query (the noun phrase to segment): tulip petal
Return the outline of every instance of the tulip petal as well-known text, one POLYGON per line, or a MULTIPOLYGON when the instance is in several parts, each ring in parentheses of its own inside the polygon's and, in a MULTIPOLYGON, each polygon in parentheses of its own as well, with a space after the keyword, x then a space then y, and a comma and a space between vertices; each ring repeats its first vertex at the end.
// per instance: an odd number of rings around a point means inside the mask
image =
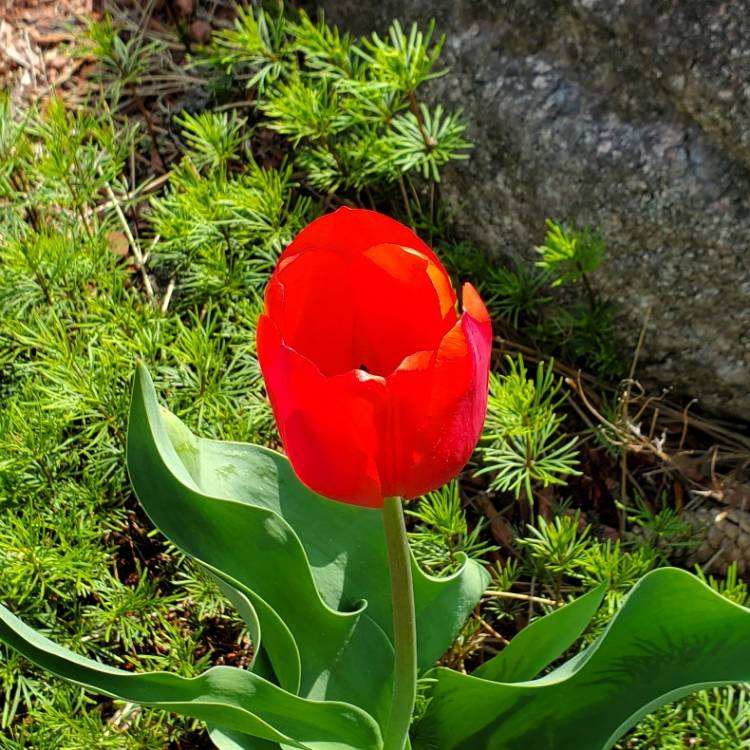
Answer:
POLYGON ((488 324, 490 323, 490 316, 481 298, 476 290, 471 284, 467 282, 462 286, 462 306, 465 312, 467 312, 478 325, 482 326, 483 335, 487 336, 491 339, 491 328, 488 324))
POLYGON ((316 492, 336 500, 379 507, 386 495, 416 496, 439 486, 455 475, 468 460, 480 435, 485 415, 491 336, 490 318, 479 296, 470 284, 463 287, 464 314, 458 320, 455 294, 446 271, 434 253, 410 229, 379 213, 364 210, 340 209, 309 224, 283 252, 266 292, 266 311, 258 325, 258 355, 284 446, 300 479, 316 492))
POLYGON ((381 458, 387 465, 381 467, 384 495, 396 494, 412 498, 438 487, 456 475, 469 459, 480 436, 485 417, 491 346, 491 324, 485 308, 473 287, 465 285, 463 291, 464 314, 444 337, 435 352, 419 352, 405 359, 399 367, 387 380, 390 399, 393 449, 390 454, 381 458))
POLYGON ((382 433, 385 398, 385 380, 360 371, 350 371, 334 377, 327 377, 309 360, 283 343, 274 323, 266 314, 259 319, 257 344, 259 360, 284 447, 295 471, 302 482, 317 493, 332 499, 365 506, 381 507, 383 496, 376 458, 382 433))
POLYGON ((474 287, 470 283, 465 283, 462 289, 462 305, 465 312, 462 318, 466 336, 471 350, 475 368, 473 385, 474 393, 468 396, 472 407, 470 431, 475 434, 474 446, 480 438, 486 417, 488 393, 490 361, 492 348, 492 334, 491 321, 488 311, 474 287))
POLYGON ((365 365, 369 372, 384 376, 389 375, 405 357, 416 351, 434 349, 456 320, 455 295, 446 272, 417 250, 387 243, 372 246, 360 255, 352 258, 350 283, 353 289, 352 307, 354 316, 353 341, 354 367, 365 365))
POLYGON ((372 246, 385 243, 399 245, 417 250, 435 263, 440 263, 434 252, 410 229, 392 218, 371 210, 342 207, 313 221, 301 231, 281 255, 280 263, 290 256, 305 250, 325 249, 340 253, 346 256, 360 254, 372 246))
POLYGON ((285 343, 310 360, 326 375, 334 375, 358 368, 383 376, 390 374, 406 356, 416 351, 436 348, 447 330, 456 322, 455 293, 445 270, 420 251, 399 245, 380 243, 357 253, 345 255, 325 249, 318 249, 285 256, 273 276, 266 291, 266 312, 276 323, 285 343))
POLYGON ((286 344, 311 361, 327 376, 349 371, 353 366, 354 315, 352 309, 351 263, 338 254, 324 250, 289 256, 274 274, 267 288, 265 300, 267 313, 277 326, 286 344))

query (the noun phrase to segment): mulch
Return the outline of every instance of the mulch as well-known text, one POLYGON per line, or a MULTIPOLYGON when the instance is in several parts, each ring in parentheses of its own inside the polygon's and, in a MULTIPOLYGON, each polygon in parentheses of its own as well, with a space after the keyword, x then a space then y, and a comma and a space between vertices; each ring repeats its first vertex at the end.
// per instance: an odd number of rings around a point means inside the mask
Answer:
POLYGON ((8 93, 13 104, 23 106, 43 100, 54 91, 62 93, 81 86, 86 77, 88 60, 71 57, 66 51, 75 42, 75 31, 85 26, 85 18, 99 18, 100 12, 94 0, 5 0, 0 6, 0 88, 8 93))

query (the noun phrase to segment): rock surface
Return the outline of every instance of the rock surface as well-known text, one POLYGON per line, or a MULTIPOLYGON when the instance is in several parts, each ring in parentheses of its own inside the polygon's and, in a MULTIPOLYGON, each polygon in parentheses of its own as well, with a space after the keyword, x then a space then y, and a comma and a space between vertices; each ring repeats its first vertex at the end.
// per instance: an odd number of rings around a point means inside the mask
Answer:
POLYGON ((608 243, 608 260, 595 278, 596 288, 620 306, 624 338, 633 347, 648 307, 653 311, 637 375, 649 383, 673 386, 676 393, 699 397, 703 407, 750 419, 750 1, 662 0, 382 0, 376 4, 353 0, 319 0, 329 20, 358 34, 384 30, 392 18, 423 23, 434 17, 447 38, 443 59, 451 74, 432 83, 429 97, 463 109, 470 123, 469 137, 475 144, 470 160, 454 167, 445 186, 463 232, 488 251, 499 256, 530 257, 543 237, 546 216, 600 228, 608 243))

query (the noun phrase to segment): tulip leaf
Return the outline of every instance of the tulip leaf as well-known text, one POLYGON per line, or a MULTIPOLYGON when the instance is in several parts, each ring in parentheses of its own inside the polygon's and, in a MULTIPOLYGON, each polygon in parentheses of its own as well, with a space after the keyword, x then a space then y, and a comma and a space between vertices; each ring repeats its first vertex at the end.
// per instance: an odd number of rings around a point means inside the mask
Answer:
POLYGON ((606 591, 606 582, 563 607, 535 621, 523 629, 507 647, 472 673, 474 677, 500 682, 519 682, 533 679, 547 666, 570 648, 583 632, 600 605, 606 591))
MULTIPOLYGON (((133 393, 128 431, 127 462, 135 493, 154 524, 178 547, 213 575, 247 625, 256 652, 249 670, 218 666, 191 680, 166 673, 133 674, 108 667, 65 650, 31 630, 6 609, 0 609, 0 638, 42 667, 78 684, 133 702, 165 708, 206 721, 220 750, 285 750, 302 747, 317 750, 368 750, 380 747, 380 732, 390 708, 393 664, 389 580, 381 511, 326 500, 302 486, 282 454, 256 446, 199 439, 158 403, 148 371, 139 366, 133 393)), ((467 559, 452 577, 433 578, 424 574, 413 561, 420 668, 429 669, 452 641, 484 590, 489 577, 480 564, 467 559)))
POLYGON ((295 641, 285 624, 274 610, 259 597, 249 590, 243 591, 233 586, 218 576, 214 575, 220 589, 233 605, 246 624, 254 649, 250 670, 269 678, 276 677, 280 686, 294 693, 298 693, 301 671, 299 652, 295 641), (259 665, 268 661, 268 667, 262 669, 259 665), (267 623, 264 632, 261 622, 267 623))
POLYGON ((414 750, 512 750, 523 746, 539 750, 607 750, 635 723, 659 706, 703 688, 750 680, 750 611, 722 597, 689 573, 666 567, 649 573, 635 586, 602 635, 592 645, 555 670, 536 680, 518 683, 497 682, 440 668, 431 673, 436 681, 427 711, 415 730, 414 750))
MULTIPOLYGON (((129 423, 127 459, 131 480, 139 500, 155 525, 179 548, 247 596, 259 598, 268 606, 264 609, 256 608, 265 640, 281 618, 297 645, 301 668, 300 696, 317 700, 343 700, 358 705, 382 721, 389 709, 393 658, 392 645, 382 629, 364 612, 363 594, 346 612, 333 609, 321 598, 304 549, 291 525, 271 508, 239 499, 231 488, 222 494, 213 479, 216 475, 241 476, 248 484, 244 491, 254 498, 263 498, 271 487, 281 492, 268 468, 256 463, 247 475, 233 453, 219 462, 201 450, 201 445, 175 416, 159 408, 149 374, 141 367, 133 393, 129 423), (263 618, 269 611, 278 617, 263 618)), ((285 502, 294 504, 294 485, 283 488, 285 502)), ((313 524, 315 508, 310 506, 308 522, 313 524)), ((338 556, 341 552, 331 547, 328 554, 338 556)), ((227 444, 234 453, 237 444, 227 444)))
POLYGON ((209 727, 209 737, 211 741, 218 750, 280 750, 281 746, 277 743, 271 742, 248 735, 230 731, 215 727, 209 727))
MULTIPOLYGON (((209 727, 209 738, 218 750, 291 750, 290 746, 271 742, 248 735, 212 727, 209 727)), ((408 746, 405 750, 411 750, 408 746)))
MULTIPOLYGON (((391 631, 390 587, 382 521, 380 510, 331 501, 316 494, 300 483, 286 458, 277 452, 255 445, 196 438, 172 413, 162 408, 161 417, 172 445, 193 480, 204 494, 218 498, 230 498, 272 511, 282 517, 294 531, 304 549, 317 588, 326 604, 335 610, 355 610, 365 598, 367 613, 390 638, 391 631)), ((450 645, 489 582, 487 572, 475 561, 465 560, 463 568, 450 577, 436 578, 427 575, 413 562, 420 668, 430 668, 450 645)), ((130 422, 136 409, 136 396, 139 390, 147 403, 156 404, 156 396, 147 370, 139 368, 130 422)), ((148 501, 138 496, 148 513, 148 501)), ((155 408, 151 413, 152 421, 157 419, 155 408)))
MULTIPOLYGON (((247 596, 261 601, 268 611, 254 603, 264 637, 264 651, 270 648, 269 636, 282 620, 288 630, 279 643, 293 639, 300 657, 300 695, 319 700, 346 700, 366 710, 382 724, 390 707, 393 656, 391 641, 390 589, 381 511, 323 499, 300 483, 285 457, 263 447, 196 438, 174 415, 159 407, 149 373, 141 366, 135 379, 128 434, 128 466, 137 497, 156 526, 176 545, 247 596)), ((430 578, 414 564, 420 665, 429 669, 448 647, 485 588, 489 577, 479 564, 467 560, 460 571, 447 579, 430 578)), ((284 663, 278 649, 269 661, 284 663)))
MULTIPOLYGON (((142 366, 138 372, 131 411, 128 457, 132 481, 147 512, 159 513, 158 505, 166 505, 134 464, 136 454, 154 468, 198 489, 208 503, 230 498, 254 509, 256 515, 264 510, 267 523, 277 523, 276 538, 285 530, 287 550, 307 563, 306 585, 315 589, 328 608, 352 617, 366 599, 366 612, 387 635, 391 632, 390 595, 381 511, 324 499, 301 484, 283 455, 259 446, 196 438, 172 413, 157 407, 156 395, 148 373, 142 366)), ((467 560, 462 571, 449 578, 437 579, 427 576, 415 565, 415 592, 423 667, 431 666, 446 648, 485 588, 488 579, 480 564, 467 560), (448 624, 435 622, 435 611, 444 608, 448 624)), ((254 582, 256 591, 272 592, 284 602, 275 607, 287 623, 299 619, 288 607, 288 592, 278 590, 271 575, 254 582)), ((241 545, 246 569, 253 567, 248 558, 254 552, 241 545)), ((174 520, 166 519, 162 531, 171 538, 174 520)), ((230 547, 232 539, 222 538, 224 547, 230 547)))
MULTIPOLYGON (((62 648, 26 625, 4 607, 0 606, 0 638, 37 665, 65 679, 105 694, 148 706, 156 706, 225 727, 231 731, 248 734, 266 741, 311 750, 350 750, 354 747, 366 750, 377 750, 381 745, 379 729, 369 715, 354 706, 344 703, 311 701, 294 695, 251 672, 231 667, 214 667, 197 677, 187 678, 164 672, 136 674, 110 667, 62 648)), ((265 749, 263 745, 256 745, 257 750, 265 749)))

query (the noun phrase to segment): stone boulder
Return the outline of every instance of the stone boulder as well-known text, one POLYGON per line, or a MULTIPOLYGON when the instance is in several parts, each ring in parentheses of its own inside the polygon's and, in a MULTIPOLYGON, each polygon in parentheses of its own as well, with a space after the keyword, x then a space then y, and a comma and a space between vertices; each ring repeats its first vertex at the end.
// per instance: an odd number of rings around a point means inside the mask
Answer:
POLYGON ((449 75, 432 83, 427 97, 464 110, 475 147, 469 160, 451 168, 445 189, 463 233, 496 257, 531 258, 544 236, 546 216, 599 228, 607 241, 608 260, 593 280, 598 291, 619 305, 624 345, 634 348, 648 307, 652 313, 637 375, 651 385, 673 386, 675 393, 698 397, 704 408, 750 419, 750 1, 660 0, 382 0, 374 4, 351 0, 319 0, 329 20, 358 34, 384 30, 392 19, 424 24, 435 17, 438 31, 448 34, 443 59, 450 68, 449 75))

